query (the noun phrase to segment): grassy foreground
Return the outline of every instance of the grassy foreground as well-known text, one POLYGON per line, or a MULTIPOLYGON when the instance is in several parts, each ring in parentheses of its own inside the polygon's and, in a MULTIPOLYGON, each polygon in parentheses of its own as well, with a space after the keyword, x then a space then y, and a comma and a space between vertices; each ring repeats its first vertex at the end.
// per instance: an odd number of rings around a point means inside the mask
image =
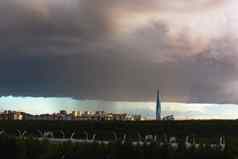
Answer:
POLYGON ((139 132, 143 134, 161 134, 165 133, 171 136, 171 135, 180 137, 181 136, 192 135, 190 134, 197 135, 207 137, 218 136, 222 136, 238 137, 238 120, 209 120, 205 121, 201 120, 179 121, 153 121, 131 122, 107 121, 6 121, 0 120, 0 129, 4 129, 7 133, 16 134, 16 129, 25 130, 31 134, 37 133, 37 130, 44 130, 57 131, 62 130, 67 133, 71 133, 74 131, 83 132, 81 131, 86 131, 90 133, 96 133, 102 136, 110 137, 112 132, 116 132, 120 134, 126 133, 132 136, 136 133, 139 132))
POLYGON ((8 135, 0 137, 0 148, 1 156, 6 156, 2 158, 30 159, 74 159, 79 158, 96 159, 122 159, 131 158, 148 159, 152 158, 173 159, 177 159, 196 158, 201 159, 222 158, 227 159, 236 158, 238 155, 238 121, 234 120, 213 120, 203 121, 196 120, 192 121, 164 121, 158 122, 154 121, 134 122, 101 121, 100 122, 90 121, 20 121, 0 121, 0 128, 6 131, 8 135), (128 143, 123 145, 116 142, 108 145, 90 144, 83 143, 75 144, 70 143, 58 144, 52 144, 47 141, 38 141, 31 138, 38 135, 38 130, 42 130, 53 131, 56 137, 59 136, 59 131, 64 130, 66 137, 70 136, 72 132, 77 132, 76 138, 84 138, 85 136, 83 132, 87 131, 90 137, 93 133, 97 134, 97 139, 109 140, 113 140, 113 132, 117 133, 119 137, 126 133, 128 137, 128 141, 138 139, 136 135, 138 132, 143 136, 150 134, 156 134, 161 135, 166 133, 169 136, 175 136, 182 139, 182 143, 186 135, 193 135, 200 138, 201 143, 215 143, 219 142, 219 136, 226 136, 227 148, 223 153, 212 149, 186 150, 182 147, 175 151, 170 149, 169 147, 161 147, 157 144, 153 144, 149 146, 135 147, 128 143), (18 139, 15 138, 17 129, 27 131, 27 135, 28 139, 24 140, 18 139))
POLYGON ((5 137, 4 138, 0 137, 0 142, 1 158, 22 159, 77 159, 132 159, 132 158, 139 159, 188 159, 192 158, 199 159, 214 159, 212 158, 221 159, 233 159, 235 155, 231 151, 227 150, 223 152, 218 151, 209 149, 194 150, 192 149, 188 151, 182 148, 181 148, 176 151, 172 150, 168 147, 164 147, 162 148, 155 144, 154 145, 139 147, 133 147, 129 144, 122 145, 118 143, 114 143, 109 145, 89 144, 74 144, 70 143, 58 144, 51 144, 46 141, 39 141, 31 139, 21 140, 13 138, 5 137))

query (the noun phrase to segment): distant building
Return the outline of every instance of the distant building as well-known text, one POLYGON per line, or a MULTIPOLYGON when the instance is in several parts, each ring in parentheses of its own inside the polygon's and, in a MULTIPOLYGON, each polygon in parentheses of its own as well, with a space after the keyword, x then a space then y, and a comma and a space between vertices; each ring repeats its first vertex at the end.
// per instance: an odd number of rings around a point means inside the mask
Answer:
POLYGON ((26 113, 24 113, 23 116, 23 120, 36 120, 35 115, 30 114, 26 113))
POLYGON ((103 111, 90 112, 88 111, 83 112, 77 111, 72 111, 71 113, 67 113, 67 112, 63 110, 58 113, 34 115, 22 112, 10 111, 8 111, 0 112, 0 120, 62 120, 67 121, 67 120, 71 121, 71 120, 75 121, 84 120, 103 121, 106 120, 125 121, 138 121, 142 119, 141 116, 142 115, 129 115, 126 113, 107 113, 103 111))
POLYGON ((71 115, 72 119, 73 120, 77 120, 82 116, 82 112, 78 111, 72 111, 71 115))
POLYGON ((65 115, 67 115, 67 111, 63 110, 62 111, 61 109, 60 114, 65 115))
POLYGON ((138 121, 142 120, 142 119, 141 115, 133 115, 132 118, 133 121, 138 121))
POLYGON ((174 120, 175 120, 175 119, 173 115, 169 115, 164 117, 163 116, 163 120, 171 120, 169 121, 174 120))
POLYGON ((15 118, 12 120, 23 120, 23 113, 21 112, 16 112, 13 114, 13 118, 15 118))
POLYGON ((126 120, 127 114, 125 113, 121 114, 112 114, 113 120, 123 121, 126 120))
POLYGON ((0 120, 8 120, 8 113, 7 115, 5 110, 4 112, 0 113, 0 120))
POLYGON ((156 120, 161 120, 161 109, 160 96, 159 90, 157 91, 157 95, 156 108, 156 120))
POLYGON ((23 114, 23 112, 11 111, 5 111, 1 113, 0 114, 0 120, 23 120, 24 115, 23 117, 24 112, 23 114))

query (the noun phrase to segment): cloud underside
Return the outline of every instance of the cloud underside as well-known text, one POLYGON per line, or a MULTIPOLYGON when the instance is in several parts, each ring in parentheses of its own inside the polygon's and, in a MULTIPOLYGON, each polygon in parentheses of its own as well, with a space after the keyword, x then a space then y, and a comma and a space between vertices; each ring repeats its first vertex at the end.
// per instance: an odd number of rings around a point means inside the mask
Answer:
POLYGON ((141 0, 137 0, 137 5, 130 0, 115 2, 104 0, 99 2, 93 1, 89 2, 85 0, 64 2, 64 1, 46 0, 33 2, 28 0, 19 1, 11 0, 6 2, 0 2, 0 57, 0 95, 5 96, 9 95, 20 96, 42 96, 73 97, 81 99, 94 99, 120 101, 151 101, 155 99, 155 92, 159 87, 164 101, 183 102, 226 103, 238 103, 237 96, 238 89, 237 76, 238 71, 236 37, 233 33, 235 24, 233 21, 234 17, 229 17, 230 13, 225 11, 228 5, 225 1, 205 0, 187 2, 181 1, 166 2, 162 0, 152 1, 148 4, 141 0), (227 17, 220 17, 226 13, 227 17))

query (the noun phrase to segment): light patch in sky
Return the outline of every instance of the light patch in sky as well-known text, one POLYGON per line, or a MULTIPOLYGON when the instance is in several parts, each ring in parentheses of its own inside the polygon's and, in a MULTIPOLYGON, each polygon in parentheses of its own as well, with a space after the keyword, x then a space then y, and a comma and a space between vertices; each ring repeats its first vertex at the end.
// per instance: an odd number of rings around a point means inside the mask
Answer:
MULTIPOLYGON (((57 112, 60 110, 66 110, 70 112, 74 110, 81 111, 95 111, 100 110, 108 112, 120 113, 139 114, 149 119, 155 119, 155 112, 156 104, 153 102, 110 102, 106 101, 86 100, 77 100, 72 98, 40 97, 18 97, 8 96, 6 97, 0 97, 0 111, 7 110, 11 110, 22 111, 34 114, 52 113, 57 112)), ((237 119, 238 115, 238 106, 231 104, 214 104, 180 103, 162 103, 162 116, 170 115, 173 114, 176 119, 237 119)))

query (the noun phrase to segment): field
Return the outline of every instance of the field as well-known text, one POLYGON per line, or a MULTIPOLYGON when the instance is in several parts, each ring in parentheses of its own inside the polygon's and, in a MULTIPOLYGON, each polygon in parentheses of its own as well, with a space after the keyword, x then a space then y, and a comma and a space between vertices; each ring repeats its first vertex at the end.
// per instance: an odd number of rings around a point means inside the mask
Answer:
MULTIPOLYGON (((153 121, 131 122, 105 121, 79 121, 75 122, 69 121, 0 121, 0 129, 4 130, 7 135, 0 138, 0 142, 1 150, 5 149, 7 150, 2 152, 8 152, 9 149, 13 149, 17 155, 17 158, 44 158, 80 158, 79 156, 86 158, 235 158, 238 154, 238 121, 232 120, 211 120, 205 121, 193 120, 191 121, 153 121), (162 147, 154 143, 150 145, 138 147, 134 147, 129 144, 129 141, 141 140, 138 136, 138 133, 143 140, 146 135, 157 135, 161 137, 165 135, 169 137, 176 136, 178 143, 184 143, 186 136, 194 136, 198 143, 207 145, 219 143, 219 136, 225 136, 227 148, 224 152, 222 152, 208 148, 199 149, 199 150, 192 149, 188 151, 183 146, 175 151, 170 149, 169 147, 162 147), (85 132, 87 132, 89 138, 92 138, 93 134, 96 134, 96 140, 100 140, 115 141, 115 134, 117 135, 119 140, 109 144, 110 145, 102 145, 95 143, 90 144, 82 143, 73 144, 69 142, 60 144, 52 144, 47 141, 48 140, 42 141, 35 140, 35 137, 39 136, 39 131, 53 131, 55 138, 62 138, 62 131, 65 135, 64 138, 70 138, 73 132, 75 132, 75 138, 81 139, 85 139, 85 132), (18 136, 17 130, 26 131, 27 139, 21 139, 15 137, 18 136), (126 143, 122 145, 119 141, 121 141, 125 133, 127 136, 126 143)), ((16 158, 16 156, 11 157, 16 158)))
POLYGON ((180 137, 188 135, 198 135, 201 137, 225 136, 232 137, 238 137, 238 121, 234 120, 209 120, 205 121, 195 120, 191 120, 189 121, 153 121, 131 122, 105 121, 52 121, 0 121, 0 128, 11 134, 15 134, 17 129, 22 130, 26 130, 29 134, 33 134, 37 133, 37 130, 46 130, 57 131, 62 130, 66 132, 66 134, 71 133, 75 131, 79 132, 86 131, 90 133, 95 133, 99 136, 103 136, 107 138, 111 136, 112 132, 116 132, 120 134, 126 133, 130 135, 134 136, 135 133, 139 132, 142 134, 163 134, 165 133, 171 136, 176 136, 180 137))

